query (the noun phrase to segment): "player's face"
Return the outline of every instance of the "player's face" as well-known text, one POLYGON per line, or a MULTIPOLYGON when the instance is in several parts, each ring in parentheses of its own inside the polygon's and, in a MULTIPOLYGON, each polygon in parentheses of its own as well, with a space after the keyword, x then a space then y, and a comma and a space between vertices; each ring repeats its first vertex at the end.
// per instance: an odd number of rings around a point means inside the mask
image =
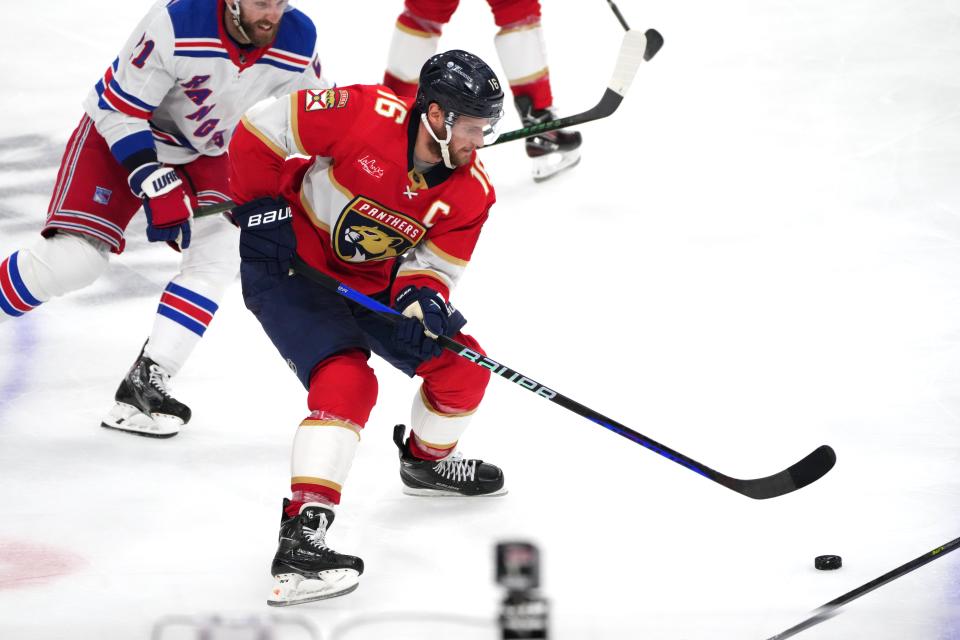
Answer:
POLYGON ((491 130, 492 125, 489 119, 458 115, 451 129, 451 140, 449 145, 451 160, 457 167, 469 163, 471 156, 475 150, 484 146, 485 134, 491 130))
POLYGON ((239 0, 241 8, 241 23, 244 30, 256 47, 268 46, 275 39, 280 22, 287 5, 287 0, 239 0))

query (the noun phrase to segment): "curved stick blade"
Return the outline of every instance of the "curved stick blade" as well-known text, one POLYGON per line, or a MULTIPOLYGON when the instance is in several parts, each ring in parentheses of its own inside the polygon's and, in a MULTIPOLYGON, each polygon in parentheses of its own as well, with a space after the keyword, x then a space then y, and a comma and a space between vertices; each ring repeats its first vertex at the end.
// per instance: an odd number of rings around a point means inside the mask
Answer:
POLYGON ((645 61, 650 61, 662 47, 664 43, 663 36, 655 29, 650 28, 645 32, 646 42, 645 52, 644 52, 643 57, 645 61))
POLYGON ((827 445, 822 445, 802 459, 785 470, 767 477, 747 480, 730 479, 729 487, 753 499, 767 499, 780 496, 804 487, 814 482, 822 477, 833 468, 836 462, 836 455, 833 449, 827 445))

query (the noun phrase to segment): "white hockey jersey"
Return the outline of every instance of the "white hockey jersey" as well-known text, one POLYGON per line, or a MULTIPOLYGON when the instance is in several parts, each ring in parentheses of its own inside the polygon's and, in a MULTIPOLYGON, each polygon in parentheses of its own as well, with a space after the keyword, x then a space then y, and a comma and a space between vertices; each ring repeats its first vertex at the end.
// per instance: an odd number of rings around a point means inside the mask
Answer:
POLYGON ((242 48, 229 37, 224 26, 225 0, 160 0, 140 22, 117 57, 82 104, 118 161, 129 169, 138 164, 155 149, 160 162, 183 165, 201 155, 225 154, 231 135, 244 112, 264 98, 287 94, 302 88, 327 88, 315 48, 316 28, 308 17, 294 8, 284 12, 275 40, 268 48, 242 48))

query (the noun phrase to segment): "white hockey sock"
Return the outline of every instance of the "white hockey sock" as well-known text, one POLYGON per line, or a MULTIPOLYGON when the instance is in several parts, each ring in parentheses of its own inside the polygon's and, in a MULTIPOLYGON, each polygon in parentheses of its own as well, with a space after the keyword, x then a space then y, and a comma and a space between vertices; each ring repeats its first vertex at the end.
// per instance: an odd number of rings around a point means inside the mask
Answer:
POLYGON ((451 453, 469 424, 475 410, 458 413, 447 413, 432 405, 426 397, 421 386, 420 392, 413 398, 411 427, 413 432, 419 439, 421 444, 434 450, 449 450, 451 453))
POLYGON ((298 501, 298 491, 311 501, 316 501, 319 495, 331 502, 338 503, 342 488, 351 468, 360 439, 361 427, 355 423, 316 410, 300 424, 295 436, 291 464, 291 487, 294 493, 294 501, 298 501))
POLYGON ((183 277, 179 276, 167 285, 161 297, 151 335, 144 350, 145 354, 169 372, 171 376, 176 375, 200 340, 218 308, 217 303, 193 289, 178 283, 183 277))
POLYGON ((548 67, 543 32, 539 21, 531 23, 526 21, 515 25, 507 25, 495 36, 494 41, 497 52, 510 86, 513 87, 534 82, 548 75, 548 67))
POLYGON ((236 248, 238 230, 228 222, 218 217, 195 221, 191 247, 183 251, 181 271, 166 287, 161 297, 152 332, 143 352, 174 376, 179 371, 203 336, 213 318, 226 287, 233 281, 239 269, 239 255, 236 248))
POLYGON ((37 307, 45 301, 37 298, 26 285, 21 274, 20 264, 23 259, 30 260, 31 256, 27 252, 22 259, 18 250, 12 254, 0 264, 0 322, 15 317, 21 316, 37 307))
POLYGON ((87 286, 96 280, 106 269, 109 259, 109 250, 105 244, 81 235, 69 233, 59 233, 49 238, 42 238, 29 248, 15 252, 0 263, 0 321, 20 316, 52 298, 87 286))
MULTIPOLYGON (((420 70, 425 61, 437 51, 440 35, 426 30, 417 30, 397 22, 393 34, 388 54, 387 73, 405 83, 414 84, 418 82, 420 70)), ((440 25, 430 24, 433 28, 438 29, 440 25)))

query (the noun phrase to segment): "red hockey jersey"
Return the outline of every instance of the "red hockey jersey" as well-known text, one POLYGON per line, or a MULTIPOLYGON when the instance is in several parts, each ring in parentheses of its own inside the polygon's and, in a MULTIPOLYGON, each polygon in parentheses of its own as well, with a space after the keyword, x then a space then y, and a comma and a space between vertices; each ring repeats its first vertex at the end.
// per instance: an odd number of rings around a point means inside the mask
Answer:
POLYGON ((401 260, 393 293, 410 284, 436 289, 447 299, 470 259, 482 227, 495 200, 494 189, 475 152, 469 164, 450 170, 441 163, 422 175, 413 168, 413 147, 420 121, 411 99, 400 98, 382 86, 359 85, 325 90, 303 90, 246 113, 229 147, 232 166, 231 182, 235 201, 242 203, 259 197, 283 195, 291 205, 299 256, 310 265, 368 295, 386 289, 396 260, 401 260), (312 157, 309 161, 287 160, 294 153, 312 157))

